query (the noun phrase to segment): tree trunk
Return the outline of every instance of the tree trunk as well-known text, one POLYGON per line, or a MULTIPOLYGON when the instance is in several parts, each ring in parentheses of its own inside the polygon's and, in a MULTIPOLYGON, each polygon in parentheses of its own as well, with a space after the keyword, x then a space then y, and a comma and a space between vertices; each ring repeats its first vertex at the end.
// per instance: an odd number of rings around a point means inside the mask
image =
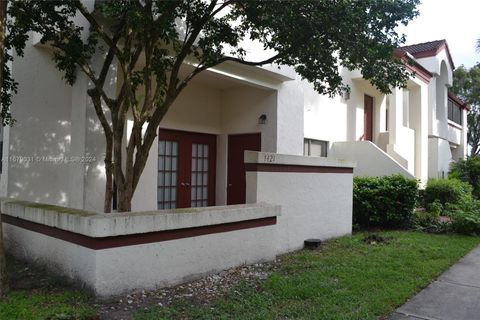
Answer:
MULTIPOLYGON (((7 0, 0 0, 0 84, 3 84, 3 72, 4 64, 6 63, 5 58, 5 45, 7 14, 7 0)), ((0 297, 4 296, 8 288, 7 280, 6 267, 6 260, 4 247, 3 240, 3 230, 1 218, 1 211, 0 213, 0 297)))
POLYGON ((104 163, 105 163, 106 185, 105 189, 104 210, 105 213, 110 213, 112 208, 113 191, 113 174, 112 151, 112 144, 111 140, 107 136, 106 141, 106 153, 104 163))
MULTIPOLYGON (((135 158, 135 161, 126 161, 125 170, 123 170, 121 148, 122 144, 121 139, 118 143, 114 141, 114 161, 115 173, 114 173, 118 194, 118 211, 121 212, 131 211, 131 203, 141 175, 145 167, 148 156, 148 151, 151 147, 151 142, 145 149, 141 150, 132 148, 132 149, 127 148, 127 153, 126 158, 129 159, 135 158), (143 150, 147 150, 146 154, 143 150)), ((133 131, 129 139, 135 139, 133 131)))
POLYGON ((127 190, 122 190, 121 192, 119 188, 118 207, 118 211, 121 212, 126 212, 131 211, 131 202, 133 197, 133 193, 132 193, 127 190))
MULTIPOLYGON (((113 150, 113 136, 110 129, 108 124, 105 118, 103 117, 104 121, 100 120, 103 128, 106 144, 106 151, 104 160, 105 168, 106 182, 105 186, 104 205, 104 213, 110 213, 112 208, 113 188, 113 179, 114 169, 112 160, 113 150)), ((89 89, 87 92, 91 99, 95 109, 97 115, 101 120, 103 115, 101 97, 99 91, 96 89, 89 89)))

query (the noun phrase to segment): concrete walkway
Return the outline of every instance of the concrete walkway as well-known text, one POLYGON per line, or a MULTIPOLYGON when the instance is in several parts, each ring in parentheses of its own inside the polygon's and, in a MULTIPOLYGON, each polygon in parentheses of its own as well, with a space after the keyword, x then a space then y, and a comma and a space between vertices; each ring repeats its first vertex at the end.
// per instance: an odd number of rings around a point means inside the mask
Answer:
POLYGON ((391 315, 390 320, 422 320, 426 319, 431 320, 471 320, 480 319, 480 245, 444 273, 434 282, 411 299, 405 304, 397 309, 395 313, 391 315))

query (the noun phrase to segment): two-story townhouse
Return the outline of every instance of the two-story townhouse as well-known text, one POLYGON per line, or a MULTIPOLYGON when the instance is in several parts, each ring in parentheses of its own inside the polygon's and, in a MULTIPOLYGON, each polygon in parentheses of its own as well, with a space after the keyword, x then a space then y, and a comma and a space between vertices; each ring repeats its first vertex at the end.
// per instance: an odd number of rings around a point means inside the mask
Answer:
MULTIPOLYGON (((261 151, 284 154, 317 156, 357 161, 356 175, 384 175, 398 173, 417 178, 424 184, 429 177, 445 177, 450 161, 466 156, 466 105, 449 93, 454 65, 445 40, 399 48, 397 55, 404 60, 413 59, 414 63, 405 65, 414 73, 404 88, 394 88, 392 94, 386 95, 379 92, 357 71, 341 70, 344 80, 352 88, 348 94, 332 98, 317 94, 310 84, 300 79, 291 69, 272 66, 257 69, 229 62, 206 71, 193 80, 167 113, 159 129, 158 139, 150 151, 150 157, 132 202, 132 210, 145 210, 246 203, 245 167, 242 156, 245 150, 261 151)), ((86 91, 88 80, 81 75, 74 86, 67 86, 51 60, 51 52, 32 37, 32 43, 26 48, 24 58, 15 60, 12 67, 14 77, 20 84, 21 91, 14 99, 12 109, 18 124, 3 131, 3 156, 1 190, 3 196, 93 210, 102 210, 105 178, 103 161, 104 143, 102 130, 86 91)), ((116 74, 111 74, 111 93, 118 89, 116 74)))
POLYGON ((315 154, 344 159, 355 159, 357 162, 356 175, 381 175, 400 173, 420 180, 423 185, 428 178, 439 178, 446 177, 451 161, 465 157, 467 152, 466 127, 466 114, 469 106, 448 91, 452 83, 453 62, 446 40, 439 40, 399 48, 396 55, 405 61, 406 65, 415 75, 409 79, 405 88, 394 88, 392 94, 384 95, 377 90, 356 71, 344 70, 344 81, 352 87, 350 94, 332 99, 315 94, 308 85, 304 83, 305 101, 304 107, 305 127, 305 151, 308 144, 322 145, 322 151, 315 154), (407 64, 409 60, 414 64, 407 64))

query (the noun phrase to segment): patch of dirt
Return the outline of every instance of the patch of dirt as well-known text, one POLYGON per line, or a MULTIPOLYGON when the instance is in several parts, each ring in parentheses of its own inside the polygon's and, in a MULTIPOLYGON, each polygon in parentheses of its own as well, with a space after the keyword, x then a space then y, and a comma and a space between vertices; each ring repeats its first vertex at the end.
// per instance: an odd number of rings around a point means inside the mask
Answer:
MULTIPOLYGON (((271 262, 242 266, 223 271, 217 274, 207 276, 200 279, 179 285, 150 291, 143 290, 112 298, 108 300, 96 301, 91 296, 93 306, 99 311, 98 315, 99 319, 112 320, 132 320, 135 313, 142 310, 147 310, 153 307, 165 307, 178 302, 201 306, 209 305, 239 284, 243 284, 253 287, 258 287, 267 279, 269 275, 277 269, 279 260, 271 262)), ((9 262, 11 289, 16 290, 41 290, 51 292, 64 292, 70 290, 79 290, 68 279, 56 276, 49 272, 43 267, 9 258, 9 262)))
POLYGON ((128 320, 133 319, 133 315, 135 311, 146 310, 154 306, 161 307, 166 307, 176 302, 187 303, 191 305, 205 306, 210 304, 225 294, 231 289, 237 285, 243 283, 250 286, 257 287, 268 278, 268 277, 276 268, 276 262, 262 263, 234 268, 190 282, 172 287, 164 288, 153 291, 136 291, 124 296, 97 304, 100 311, 100 318, 111 320, 128 320))
POLYGON ((375 234, 367 234, 363 239, 364 242, 370 245, 383 244, 387 244, 394 238, 390 236, 387 236, 389 237, 379 235, 374 233, 375 234))

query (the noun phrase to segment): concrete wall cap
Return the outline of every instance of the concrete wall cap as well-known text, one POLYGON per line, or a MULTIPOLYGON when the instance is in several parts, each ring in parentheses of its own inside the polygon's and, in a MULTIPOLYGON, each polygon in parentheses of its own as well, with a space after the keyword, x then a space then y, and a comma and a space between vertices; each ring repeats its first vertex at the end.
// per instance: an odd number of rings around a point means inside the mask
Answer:
POLYGON ((106 214, 37 203, 8 199, 1 199, 1 209, 3 214, 33 222, 92 237, 104 237, 182 229, 252 220, 280 216, 281 206, 264 203, 196 208, 191 208, 138 212, 114 213, 106 214))
POLYGON ((314 157, 293 155, 281 154, 265 152, 245 151, 244 159, 245 163, 265 164, 272 165, 292 165, 305 166, 328 167, 348 168, 352 168, 356 167, 356 162, 348 160, 336 159, 324 157, 314 157))

